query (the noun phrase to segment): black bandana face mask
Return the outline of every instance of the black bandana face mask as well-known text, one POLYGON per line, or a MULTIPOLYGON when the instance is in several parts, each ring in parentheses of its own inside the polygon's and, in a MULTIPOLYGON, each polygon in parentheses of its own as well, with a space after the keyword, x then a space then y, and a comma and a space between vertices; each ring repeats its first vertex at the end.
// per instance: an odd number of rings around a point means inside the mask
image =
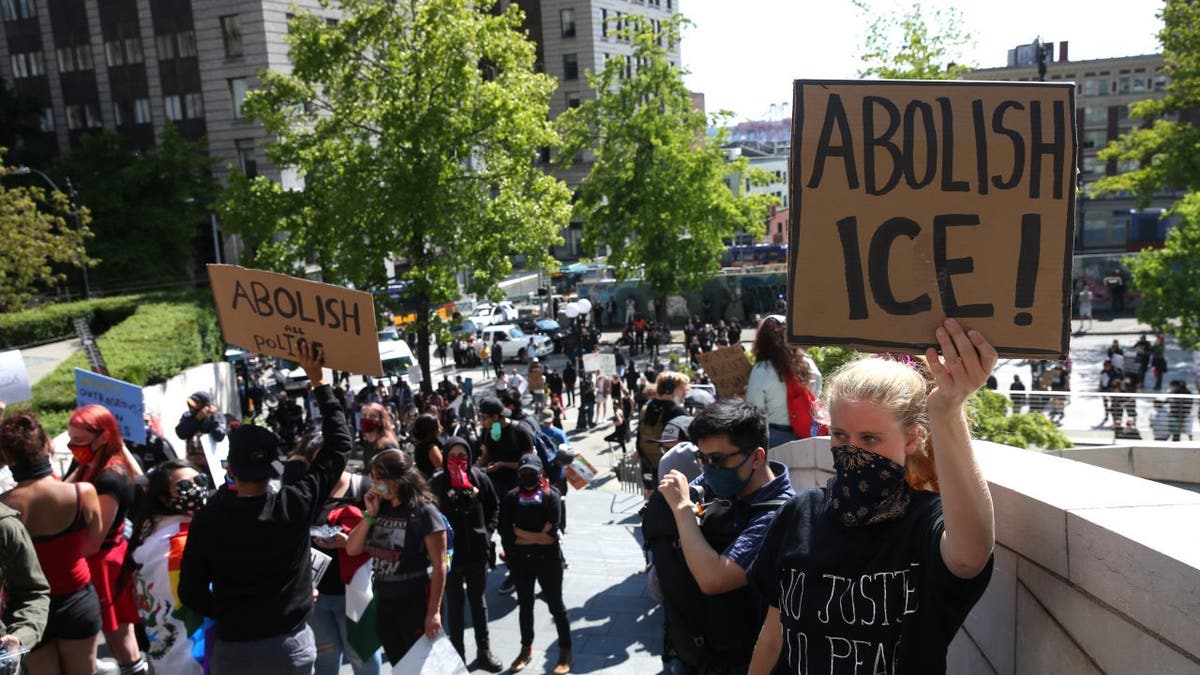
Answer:
POLYGON ((865 526, 888 522, 903 517, 910 500, 910 490, 905 481, 904 467, 879 454, 851 445, 831 447, 836 474, 827 484, 830 491, 830 509, 839 523, 849 527, 865 526))

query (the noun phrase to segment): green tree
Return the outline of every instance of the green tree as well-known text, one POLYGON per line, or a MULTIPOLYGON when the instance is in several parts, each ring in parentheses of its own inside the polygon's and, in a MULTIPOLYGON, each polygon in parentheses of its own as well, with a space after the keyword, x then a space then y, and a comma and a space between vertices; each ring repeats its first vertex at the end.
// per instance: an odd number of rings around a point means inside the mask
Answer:
MULTIPOLYGON (((85 243, 91 235, 87 228, 91 218, 86 208, 79 211, 79 228, 75 224, 69 199, 65 194, 36 187, 5 188, 3 179, 12 174, 15 168, 0 166, 0 308, 7 312, 19 310, 43 288, 52 287, 68 278, 63 267, 78 267, 92 264, 85 251, 85 243)), ((5 150, 0 147, 0 160, 5 150)))
MULTIPOLYGON (((602 70, 588 75, 589 84, 599 95, 562 114, 557 121, 565 143, 555 162, 567 166, 586 149, 596 160, 580 186, 574 214, 583 221, 583 246, 590 255, 606 250, 620 280, 639 271, 657 298, 656 307, 666 308, 665 297, 684 288, 695 289, 718 270, 725 243, 740 231, 761 234, 768 207, 777 200, 769 195, 734 195, 725 181, 748 176, 752 182, 767 182, 763 171, 751 170, 745 158, 730 161, 722 147, 728 136, 723 130, 714 137, 706 136, 707 121, 703 112, 694 107, 681 70, 669 62, 668 47, 678 41, 685 20, 679 15, 661 22, 658 33, 651 21, 635 16, 622 17, 628 28, 620 32, 631 42, 636 71, 627 77, 625 59, 609 59, 602 70)), ((729 116, 724 112, 713 119, 718 126, 729 116)))
POLYGON ((1097 181, 1093 189, 1100 194, 1121 191, 1131 191, 1144 206, 1159 192, 1165 189, 1192 191, 1200 188, 1200 154, 1195 151, 1200 145, 1200 126, 1177 118, 1200 108, 1200 6, 1189 0, 1167 0, 1159 14, 1165 25, 1158 35, 1163 48, 1166 73, 1170 78, 1164 98, 1139 102, 1131 106, 1130 117, 1154 122, 1131 130, 1112 142, 1097 155, 1103 161, 1134 161, 1140 164, 1139 168, 1113 176, 1107 176, 1097 181))
POLYGON ((81 137, 79 145, 55 163, 50 172, 60 184, 69 177, 78 192, 78 201, 91 209, 95 237, 88 250, 102 260, 91 275, 93 287, 110 292, 192 282, 197 272, 196 257, 211 257, 212 241, 208 235, 208 207, 217 193, 212 173, 212 160, 206 153, 204 142, 190 142, 168 124, 157 145, 139 153, 129 149, 124 138, 112 132, 81 137))
POLYGON ((1009 413, 1010 399, 1002 394, 986 389, 979 389, 967 402, 973 437, 1019 448, 1033 447, 1048 450, 1068 448, 1073 445, 1047 416, 1039 412, 1009 413))
POLYGON ((920 3, 916 3, 903 14, 892 13, 882 14, 872 9, 867 0, 854 0, 855 5, 865 17, 869 17, 860 59, 866 64, 860 72, 861 77, 885 79, 955 79, 971 69, 964 61, 964 49, 971 41, 969 33, 963 28, 961 12, 957 8, 935 9, 928 18, 920 3))
POLYGON ((1131 192, 1143 206, 1164 190, 1187 191, 1187 195, 1172 207, 1171 212, 1179 216, 1178 225, 1169 233, 1162 249, 1147 249, 1128 259, 1127 264, 1133 274, 1133 286, 1142 294, 1142 302, 1137 311, 1138 317, 1158 330, 1173 332, 1187 348, 1200 345, 1200 291, 1196 284, 1196 270, 1200 268, 1200 155, 1200 127, 1183 118, 1200 108, 1200 5, 1186 0, 1167 0, 1158 14, 1165 24, 1158 36, 1163 48, 1169 82, 1165 96, 1161 99, 1141 101, 1131 106, 1130 116, 1148 122, 1116 139, 1097 155, 1103 161, 1138 162, 1138 168, 1098 180, 1093 190, 1101 194, 1122 191, 1131 192))
POLYGON ((465 270, 467 290, 492 295, 513 268, 512 256, 523 255, 530 266, 545 267, 550 263, 549 249, 569 217, 570 190, 534 165, 539 148, 556 145, 558 138, 547 118, 555 80, 535 71, 535 46, 521 34, 522 15, 515 3, 499 14, 468 0, 410 0, 406 2, 343 0, 338 3, 343 18, 334 25, 313 14, 301 14, 290 25, 291 74, 265 73, 261 89, 248 95, 244 110, 279 138, 266 151, 275 165, 295 167, 304 178, 304 190, 288 192, 269 180, 234 178, 220 208, 227 228, 256 240, 255 265, 292 274, 308 258, 320 264, 325 281, 375 289, 386 284, 385 258, 398 260, 396 279, 405 284, 418 316, 418 354, 426 391, 431 385, 429 358, 430 308, 457 295, 456 275, 465 270))

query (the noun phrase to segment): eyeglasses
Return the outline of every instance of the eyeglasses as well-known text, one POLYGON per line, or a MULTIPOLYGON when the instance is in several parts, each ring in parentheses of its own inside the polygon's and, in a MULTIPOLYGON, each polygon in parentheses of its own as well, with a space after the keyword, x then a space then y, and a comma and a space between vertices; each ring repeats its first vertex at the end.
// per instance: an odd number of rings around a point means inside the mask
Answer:
POLYGON ((739 455, 748 455, 754 451, 742 449, 734 452, 723 454, 712 454, 706 455, 698 450, 694 451, 693 455, 698 463, 702 466, 706 466, 716 468, 724 468, 724 464, 727 459, 739 455))

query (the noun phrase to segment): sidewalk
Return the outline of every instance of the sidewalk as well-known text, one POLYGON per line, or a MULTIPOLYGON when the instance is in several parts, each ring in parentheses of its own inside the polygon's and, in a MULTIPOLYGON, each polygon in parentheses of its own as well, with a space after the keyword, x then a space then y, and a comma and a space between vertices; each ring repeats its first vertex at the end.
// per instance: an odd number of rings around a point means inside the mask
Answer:
POLYGON ((35 384, 48 375, 63 362, 76 352, 83 348, 77 337, 66 340, 49 343, 21 350, 22 358, 25 364, 31 386, 35 384))

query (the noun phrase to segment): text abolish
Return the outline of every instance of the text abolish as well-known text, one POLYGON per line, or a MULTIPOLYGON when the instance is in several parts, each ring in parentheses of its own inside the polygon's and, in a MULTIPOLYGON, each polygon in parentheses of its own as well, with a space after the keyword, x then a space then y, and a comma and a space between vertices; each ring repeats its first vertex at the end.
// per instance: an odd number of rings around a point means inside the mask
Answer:
POLYGON ((801 82, 797 83, 792 160, 791 337, 798 344, 842 344, 870 350, 919 351, 934 344, 934 329, 947 317, 956 317, 983 331, 1004 355, 1055 357, 1067 348, 1076 148, 1073 91, 1070 85, 946 82, 801 82))

